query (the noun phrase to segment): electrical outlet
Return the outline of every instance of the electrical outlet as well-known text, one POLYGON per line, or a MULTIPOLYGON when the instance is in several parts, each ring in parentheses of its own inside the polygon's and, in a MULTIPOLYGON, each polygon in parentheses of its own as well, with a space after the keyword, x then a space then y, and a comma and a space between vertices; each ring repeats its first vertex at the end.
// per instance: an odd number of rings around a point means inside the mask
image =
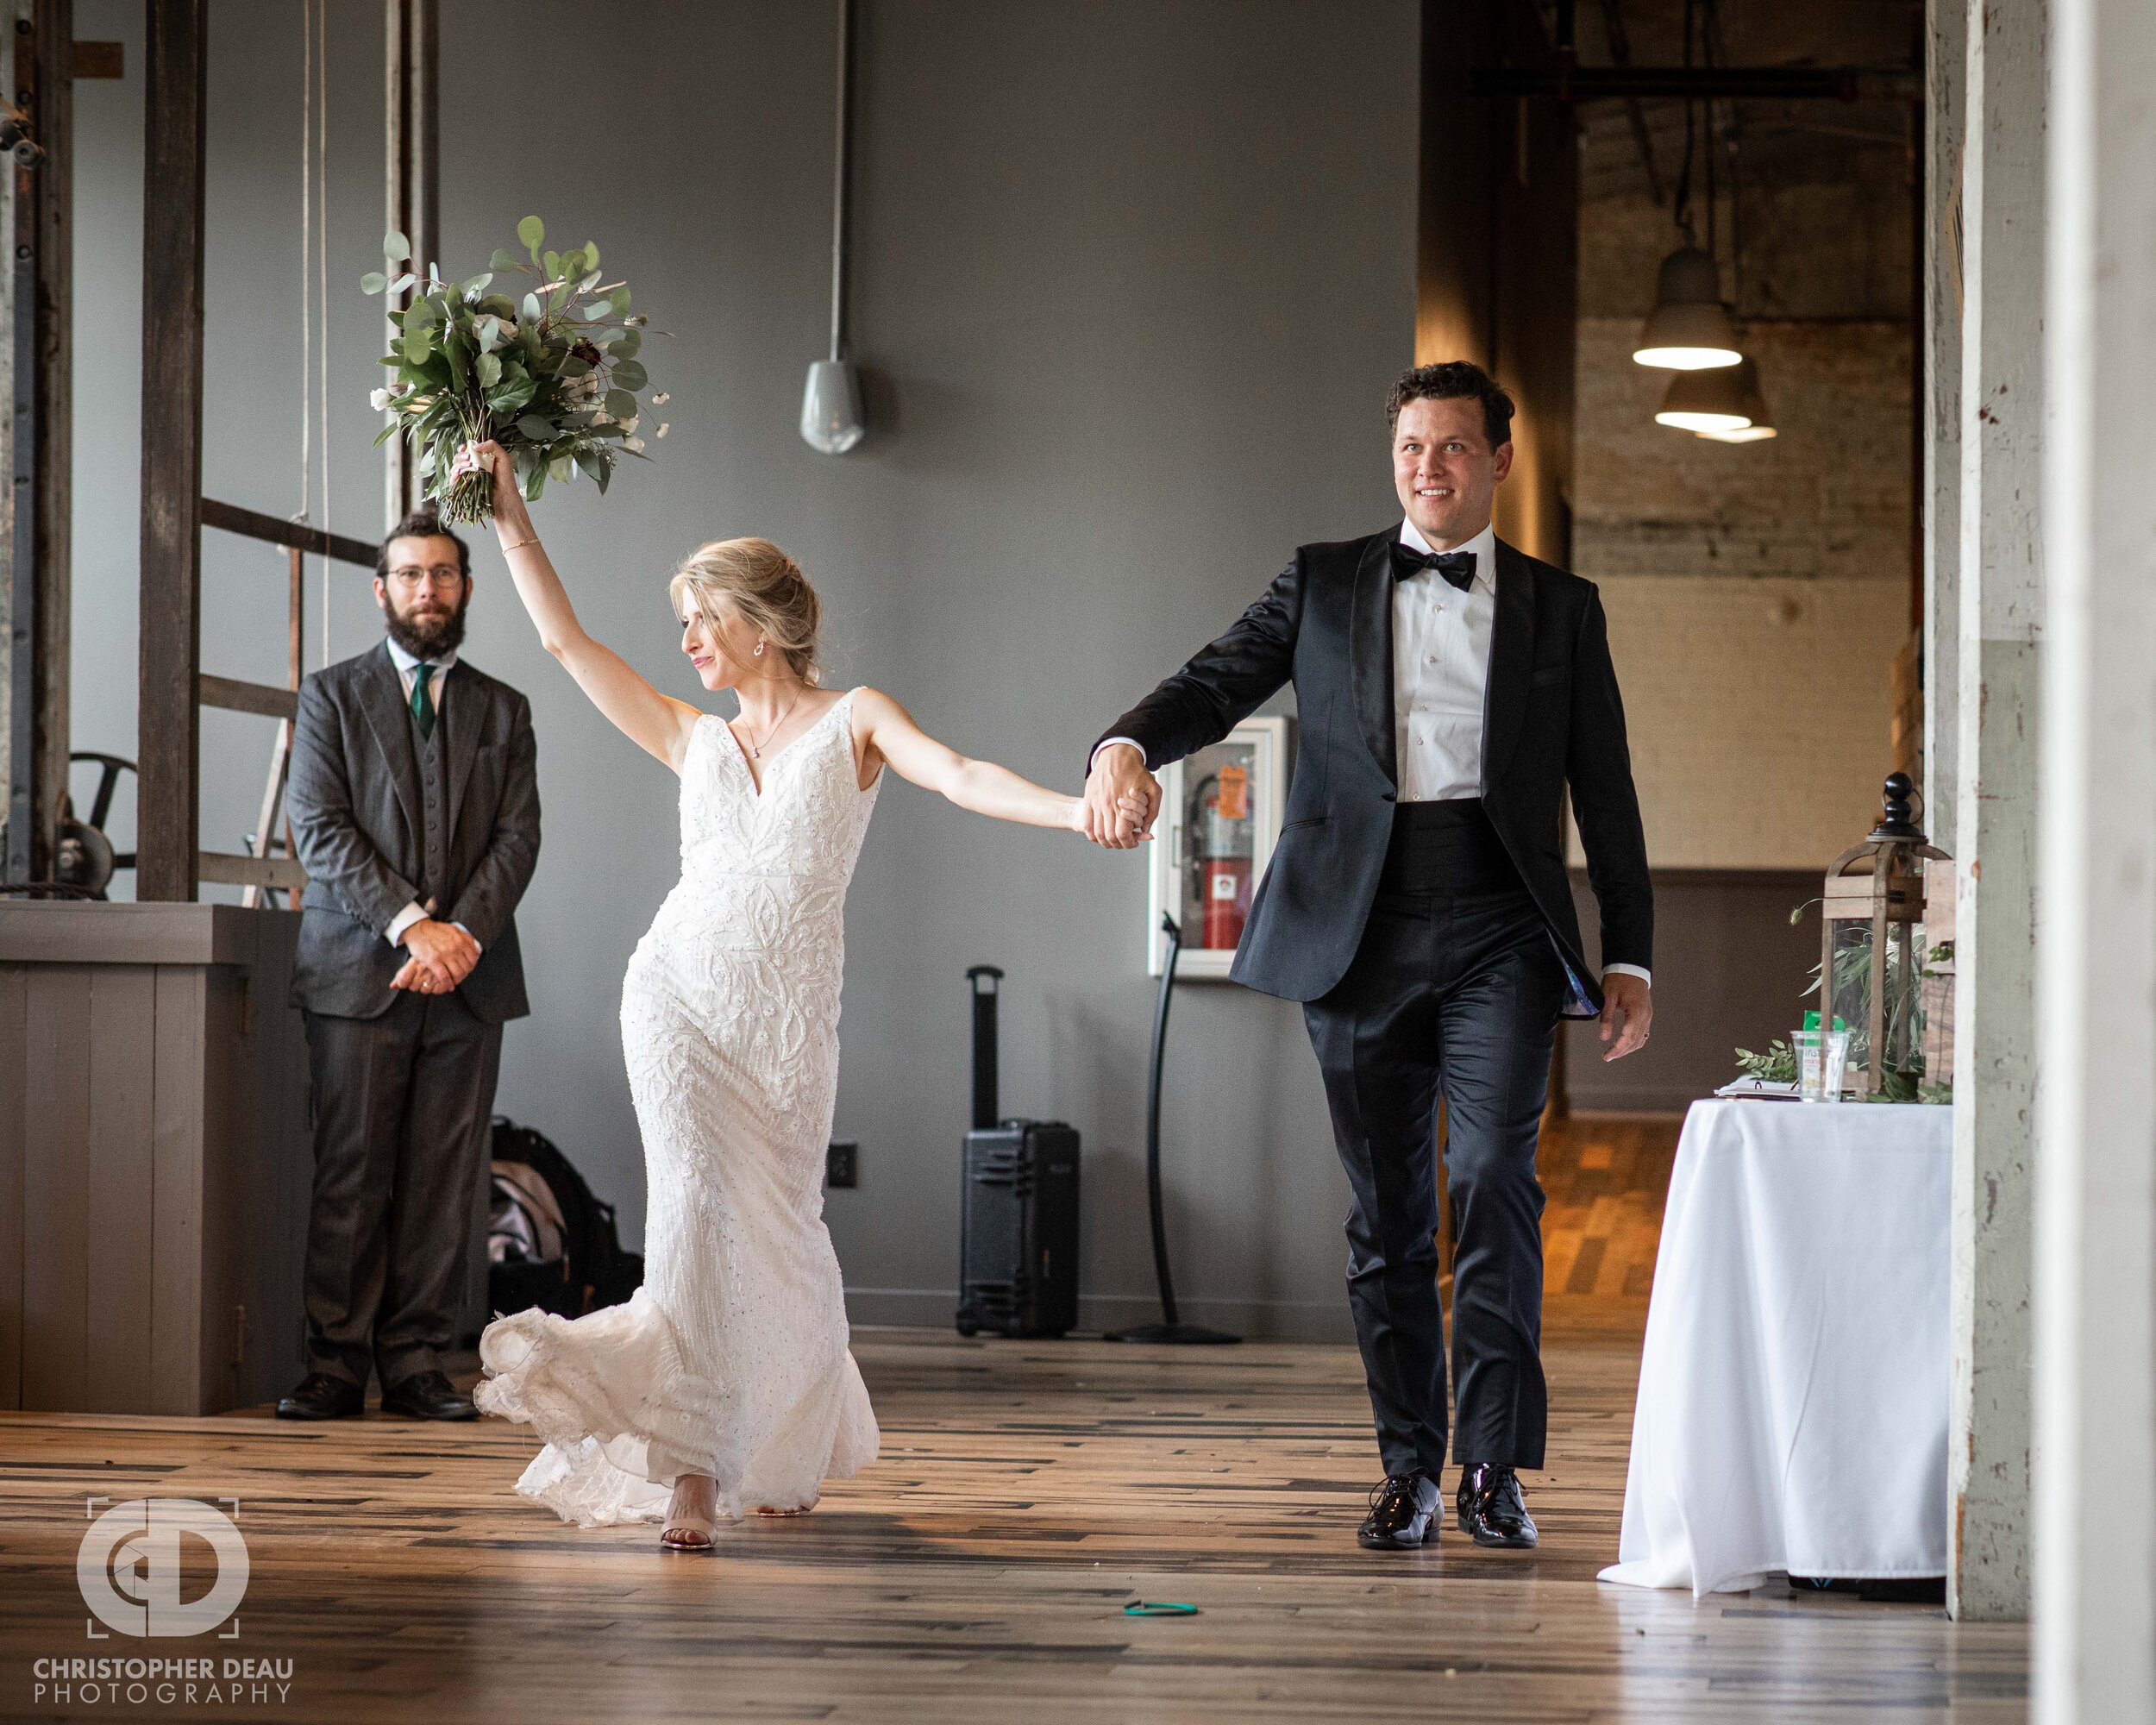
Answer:
POLYGON ((826 1187, 836 1189, 857 1188, 858 1181, 860 1145, 856 1141, 834 1141, 830 1144, 827 1157, 826 1187))

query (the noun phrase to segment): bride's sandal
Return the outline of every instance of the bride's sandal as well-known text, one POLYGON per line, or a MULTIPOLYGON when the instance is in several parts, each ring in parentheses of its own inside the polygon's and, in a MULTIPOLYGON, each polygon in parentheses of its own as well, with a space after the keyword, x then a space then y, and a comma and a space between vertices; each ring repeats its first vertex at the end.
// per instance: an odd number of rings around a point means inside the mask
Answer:
POLYGON ((820 1500, 812 1500, 808 1504, 793 1508, 780 1508, 768 1506, 757 1506, 755 1512, 758 1515, 771 1518, 785 1518, 804 1515, 814 1509, 820 1500))
POLYGON ((663 1551, 703 1554, 710 1553, 715 1550, 714 1536, 717 1529, 715 1484, 706 1478, 696 1482, 709 1490, 699 1491, 690 1485, 693 1476, 684 1476, 677 1482, 660 1542, 663 1551))

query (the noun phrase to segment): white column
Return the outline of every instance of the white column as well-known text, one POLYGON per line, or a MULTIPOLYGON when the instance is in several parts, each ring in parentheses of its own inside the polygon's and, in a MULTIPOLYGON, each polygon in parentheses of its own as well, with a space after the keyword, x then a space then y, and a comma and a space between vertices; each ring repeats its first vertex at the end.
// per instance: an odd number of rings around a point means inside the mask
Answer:
POLYGON ((1923 203, 1924 323, 1921 329, 1924 450, 1922 485, 1924 753, 1921 780, 1927 829, 1940 848, 1954 852, 1959 698, 1959 378, 1961 361, 1961 255, 1956 229, 1959 210, 1967 0, 1927 0, 1925 196, 1923 203))
POLYGON ((2054 0, 2046 363, 2050 420, 2044 469, 2049 578, 2042 800, 2044 883, 2040 1056, 2043 1070, 2036 1241, 2034 1718, 2041 1725, 2143 1725, 2156 1718, 2156 8, 2147 0, 2054 0))
POLYGON ((2040 637, 2044 598, 2040 509, 2046 0, 1971 0, 1965 89, 1958 755, 1953 1339, 1950 1609, 1960 1619, 2021 1619, 2028 1608, 2030 1195, 2035 1084, 2034 991, 2040 637))

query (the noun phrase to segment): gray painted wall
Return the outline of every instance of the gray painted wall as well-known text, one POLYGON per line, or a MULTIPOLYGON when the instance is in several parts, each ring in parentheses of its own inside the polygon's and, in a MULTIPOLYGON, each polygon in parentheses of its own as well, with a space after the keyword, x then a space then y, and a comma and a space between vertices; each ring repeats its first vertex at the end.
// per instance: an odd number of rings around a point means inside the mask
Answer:
MULTIPOLYGON (((972 0, 862 7, 853 347, 872 377, 873 439, 843 461, 813 455, 793 433, 803 371, 825 338, 832 9, 770 0, 671 7, 528 0, 512 11, 445 0, 445 265, 469 272, 533 210, 564 242, 593 237, 668 338, 645 349, 673 432, 603 503, 584 486, 548 495, 537 515, 590 626, 674 694, 693 694, 662 593, 672 562, 704 536, 766 533, 798 555, 829 602, 834 679, 887 688, 954 746, 1075 789, 1088 743, 1118 712, 1256 595, 1298 542, 1369 530, 1392 511, 1378 405, 1412 346, 1417 6, 1408 0, 1318 9, 1294 0, 972 0), (551 81, 575 119, 517 118, 514 92, 551 81)), ((1084 1133, 1089 1320, 1142 1317, 1152 1300, 1143 1201, 1143 1092, 1151 989, 1143 973, 1144 860, 979 819, 896 781, 887 787, 852 892, 838 1131, 863 1143, 862 1185, 828 1207, 858 1318, 947 1322, 956 1265, 956 1144, 967 1117, 967 963, 1004 965, 1006 1110, 1068 1119, 1084 1133)), ((536 1013, 508 1033, 500 1106, 558 1138, 640 1235, 642 1173, 615 1026, 623 965, 676 872, 674 781, 611 731, 539 649, 485 546, 468 656, 533 697, 547 837, 523 920, 536 1013)), ((1165 1135, 1180 1290, 1194 1314, 1275 1334, 1344 1336, 1341 1182, 1297 1009, 1218 984, 1179 996, 1165 1135)), ((211 9, 208 491, 280 515, 299 501, 299 9, 222 0, 211 9)), ((133 753, 141 116, 140 7, 77 0, 78 34, 128 41, 128 81, 81 85, 76 745, 133 753)), ((368 451, 379 314, 353 284, 374 261, 381 223, 379 11, 339 7, 330 41, 331 526, 367 538, 381 527, 379 458, 368 451)), ((275 555, 206 536, 205 667, 272 681, 280 674, 282 605, 275 555)), ((233 843, 259 791, 263 723, 213 713, 204 718, 205 842, 233 843)), ((329 616, 335 657, 379 633, 360 576, 338 573, 329 616)))

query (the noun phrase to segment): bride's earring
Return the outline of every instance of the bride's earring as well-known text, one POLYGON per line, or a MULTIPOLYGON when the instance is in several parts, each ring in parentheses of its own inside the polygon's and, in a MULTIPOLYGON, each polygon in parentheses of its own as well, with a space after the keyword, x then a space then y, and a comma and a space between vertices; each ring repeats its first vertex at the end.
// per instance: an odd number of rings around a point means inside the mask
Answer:
POLYGON ((761 641, 754 650, 754 656, 763 656, 766 648, 767 643, 761 641))

